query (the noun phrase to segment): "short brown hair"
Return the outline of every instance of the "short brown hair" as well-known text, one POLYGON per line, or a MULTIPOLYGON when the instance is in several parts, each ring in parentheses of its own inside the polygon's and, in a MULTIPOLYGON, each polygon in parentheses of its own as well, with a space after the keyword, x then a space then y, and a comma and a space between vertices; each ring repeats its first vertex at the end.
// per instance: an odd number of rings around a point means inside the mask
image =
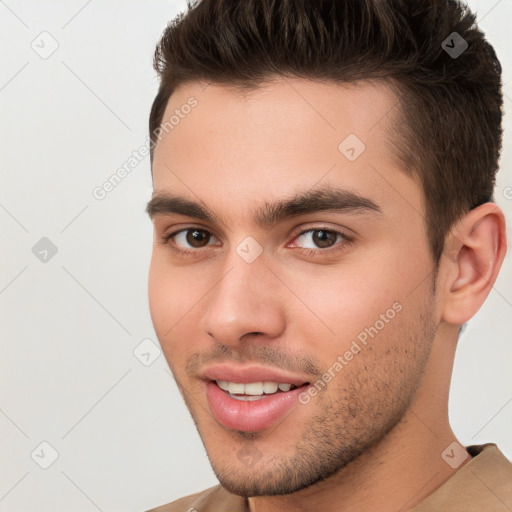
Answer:
POLYGON ((465 213, 479 205, 492 200, 501 147, 502 119, 501 67, 494 50, 475 23, 476 16, 463 4, 454 0, 204 0, 187 4, 188 12, 180 14, 168 24, 156 48, 154 66, 160 77, 160 88, 152 106, 149 125, 153 150, 156 141, 155 130, 160 126, 169 97, 179 85, 197 81, 251 90, 282 75, 343 84, 363 80, 379 80, 387 82, 399 98, 394 134, 397 153, 407 173, 415 173, 421 182, 426 202, 426 231, 436 268, 443 250, 445 237, 453 223, 465 213), (448 51, 458 36, 467 49, 457 56, 448 51))

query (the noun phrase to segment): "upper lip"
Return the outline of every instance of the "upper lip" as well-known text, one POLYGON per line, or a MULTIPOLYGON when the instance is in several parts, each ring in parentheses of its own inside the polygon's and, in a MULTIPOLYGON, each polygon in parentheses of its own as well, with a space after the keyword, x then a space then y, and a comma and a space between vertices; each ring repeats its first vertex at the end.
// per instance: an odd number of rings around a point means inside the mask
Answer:
POLYGON ((209 367, 203 371, 201 375, 204 380, 218 380, 237 383, 268 382, 287 383, 292 384, 298 387, 311 381, 307 377, 303 377, 299 375, 286 372, 281 370, 252 365, 242 366, 236 366, 224 364, 209 367))

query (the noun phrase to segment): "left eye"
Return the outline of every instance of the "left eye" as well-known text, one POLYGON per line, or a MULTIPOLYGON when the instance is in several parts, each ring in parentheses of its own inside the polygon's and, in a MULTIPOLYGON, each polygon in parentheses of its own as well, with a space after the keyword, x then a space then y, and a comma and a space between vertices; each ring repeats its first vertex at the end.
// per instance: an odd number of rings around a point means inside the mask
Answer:
POLYGON ((312 249, 327 249, 333 246, 338 241, 346 239, 347 237, 341 233, 333 230, 316 229, 312 229, 303 232, 295 238, 306 244, 303 248, 312 249))

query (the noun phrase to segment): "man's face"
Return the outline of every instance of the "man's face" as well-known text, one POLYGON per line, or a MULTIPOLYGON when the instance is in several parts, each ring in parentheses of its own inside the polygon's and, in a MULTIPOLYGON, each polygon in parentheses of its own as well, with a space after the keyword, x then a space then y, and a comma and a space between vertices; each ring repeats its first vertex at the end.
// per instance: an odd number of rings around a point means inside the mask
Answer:
POLYGON ((291 493, 330 476, 380 439, 407 414, 426 365, 438 320, 432 288, 432 262, 425 233, 423 194, 418 184, 400 170, 393 154, 390 128, 397 100, 385 85, 338 86, 297 79, 281 79, 247 95, 219 86, 194 83, 179 88, 170 98, 163 123, 178 109, 179 119, 157 145, 153 164, 154 191, 162 198, 155 206, 155 240, 149 280, 150 309, 154 326, 168 363, 190 411, 220 482, 232 492, 248 496, 291 493), (183 203, 165 200, 164 196, 178 197, 199 204, 211 213, 211 218, 175 207, 183 203), (281 209, 273 206, 307 194, 313 197, 281 209), (192 96, 198 103, 192 108, 183 108, 192 96))

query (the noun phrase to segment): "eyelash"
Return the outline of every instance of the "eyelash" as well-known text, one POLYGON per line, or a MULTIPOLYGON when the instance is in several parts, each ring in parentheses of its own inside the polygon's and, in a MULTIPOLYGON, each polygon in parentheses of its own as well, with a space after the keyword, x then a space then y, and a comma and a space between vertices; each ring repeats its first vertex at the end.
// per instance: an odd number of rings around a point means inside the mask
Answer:
MULTIPOLYGON (((320 249, 298 248, 304 253, 310 256, 316 256, 320 254, 329 254, 343 250, 344 247, 349 246, 353 243, 353 238, 340 231, 339 231, 325 227, 317 227, 304 230, 293 235, 293 240, 307 233, 321 231, 341 236, 340 242, 336 240, 333 246, 324 249, 318 248, 320 249), (343 245, 340 249, 339 245, 343 245)), ((162 236, 160 242, 160 243, 169 245, 175 252, 186 255, 197 255, 198 252, 208 246, 202 248, 192 249, 183 248, 176 245, 169 244, 169 241, 174 237, 180 233, 195 230, 203 232, 213 236, 208 230, 200 228, 190 227, 186 228, 183 228, 162 236)))

